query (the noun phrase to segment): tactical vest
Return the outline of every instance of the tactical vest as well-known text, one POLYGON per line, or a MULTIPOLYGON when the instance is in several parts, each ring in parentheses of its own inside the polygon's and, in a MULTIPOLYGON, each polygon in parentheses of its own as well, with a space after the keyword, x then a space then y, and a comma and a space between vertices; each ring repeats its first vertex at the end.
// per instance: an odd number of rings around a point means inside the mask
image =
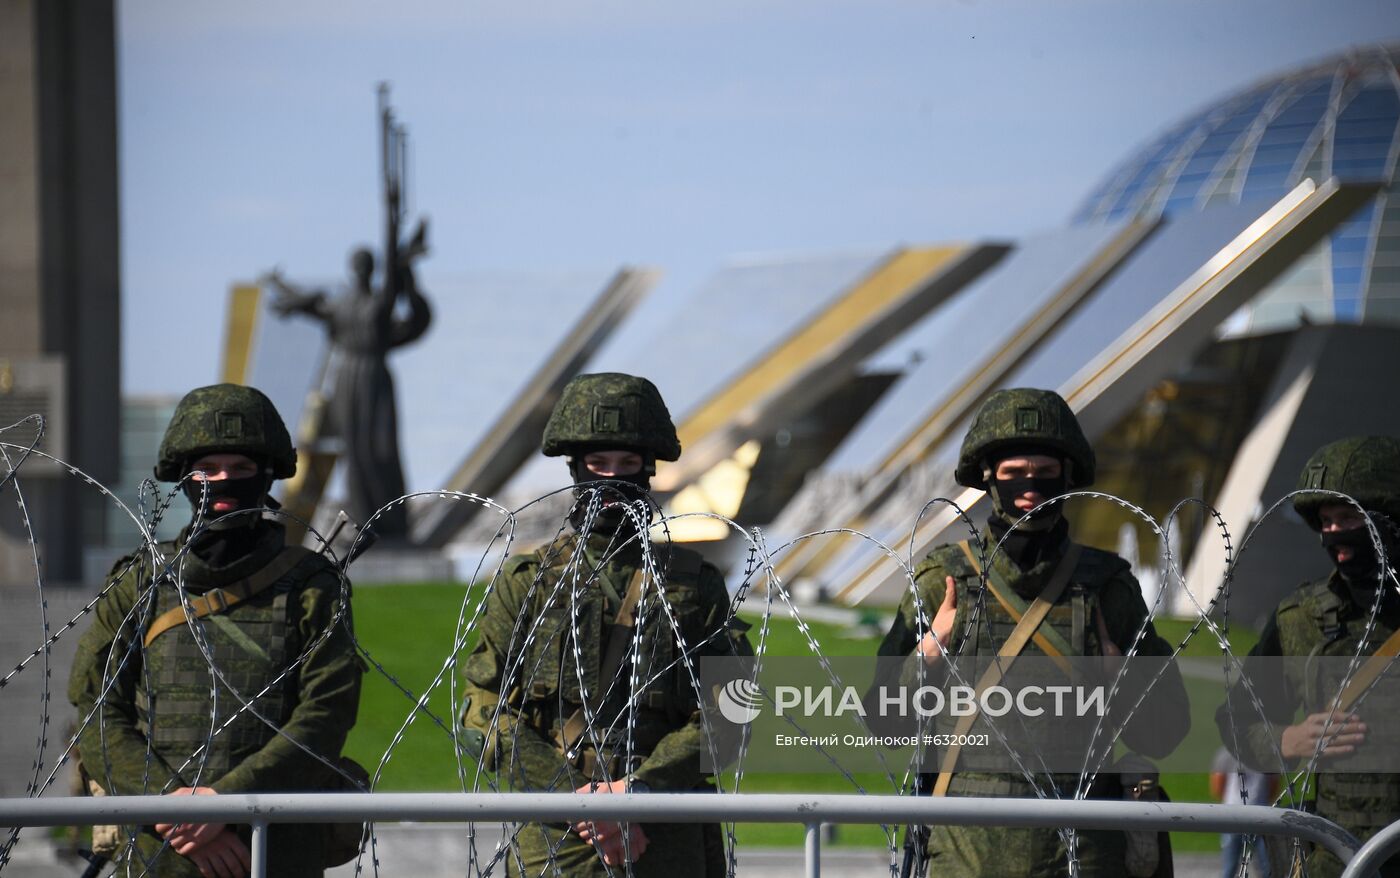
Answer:
MULTIPOLYGON (((529 637, 523 659, 510 684, 555 733, 585 699, 600 724, 608 724, 629 701, 639 709, 635 745, 645 753, 668 731, 682 726, 698 706, 690 676, 680 657, 681 641, 695 662, 694 649, 705 637, 706 608, 700 602, 699 585, 703 559, 698 553, 676 546, 656 550, 659 583, 646 582, 636 613, 636 625, 641 632, 639 645, 634 637, 616 681, 599 680, 599 668, 611 619, 606 617, 606 600, 590 564, 583 557, 571 572, 570 563, 578 544, 572 539, 521 557, 507 565, 506 575, 537 573, 521 615, 534 622, 532 634, 525 627, 519 637, 529 637), (631 692, 632 644, 638 645, 640 691, 631 692)), ((625 579, 617 589, 625 591, 625 579)))
MULTIPOLYGON (((916 577, 938 568, 955 579, 958 587, 957 616, 948 648, 950 654, 963 657, 995 657, 1018 623, 993 595, 988 592, 980 607, 976 606, 983 579, 956 542, 935 549, 915 571, 916 577)), ((1101 588, 1125 567, 1125 562, 1114 554, 1083 546, 1080 557, 1064 591, 1037 630, 1051 639, 1066 657, 1102 655, 1096 621, 1101 588)), ((988 757, 990 750, 963 749, 950 791, 959 795, 1021 796, 1032 790, 1022 777, 995 773, 990 774, 978 767, 979 757, 988 757)), ((1090 719, 1083 730, 1069 731, 1072 718, 1065 719, 1066 734, 1058 737, 1078 753, 1089 739, 1094 724, 1090 719)), ((958 719, 945 713, 937 718, 938 733, 952 733, 958 719)), ((1063 792, 1073 793, 1079 777, 1067 774, 1054 777, 1063 792)), ((1021 657, 1043 657, 1047 655, 1033 639, 1020 652, 1021 657)), ((1015 735, 1015 720, 1001 720, 997 726, 1004 734, 1015 735)), ((983 717, 972 728, 977 734, 990 732, 983 717)), ((931 619, 936 607, 925 604, 925 611, 931 619)), ((1043 581, 1048 582, 1052 572, 1047 571, 1043 581)))
MULTIPOLYGON (((188 783, 211 784, 266 744, 289 716, 296 703, 297 674, 293 671, 269 687, 300 650, 288 616, 288 597, 325 561, 310 555, 265 590, 226 611, 197 620, 208 658, 186 623, 162 633, 144 651, 144 666, 135 691, 139 727, 158 755, 188 783), (242 705, 248 701, 263 720, 242 705), (221 678, 211 672, 210 661, 218 668, 221 678)), ((179 593, 171 582, 159 584, 152 619, 180 605, 179 593)), ((158 546, 167 559, 179 551, 173 543, 158 546)))
MULTIPOLYGON (((981 577, 956 543, 937 548, 915 571, 916 577, 938 566, 957 580, 959 620, 952 633, 948 651, 958 655, 994 656, 1016 627, 1016 621, 994 597, 987 595, 980 610, 975 607, 976 596, 982 587, 981 577), (963 621, 975 618, 969 633, 963 621)), ((1101 651, 1095 620, 1100 589, 1126 566, 1118 555, 1083 546, 1080 557, 1066 589, 1039 628, 1042 633, 1053 632, 1058 642, 1070 647, 1063 653, 1068 656, 1100 655, 1101 651)), ((1032 640, 1022 652, 1023 656, 1045 656, 1044 651, 1032 640)), ((925 612, 931 616, 936 608, 925 606, 925 612)))
MULTIPOLYGON (((1362 657, 1372 655, 1395 631, 1379 616, 1365 645, 1361 644, 1370 608, 1361 609, 1329 587, 1330 578, 1302 586, 1279 605, 1276 616, 1283 656, 1307 656, 1303 679, 1294 682, 1303 697, 1304 713, 1309 714, 1328 710, 1343 681, 1338 668, 1312 662, 1318 658, 1351 658, 1360 648, 1362 657)), ((1355 832, 1370 832, 1400 819, 1400 775, 1373 772, 1361 773, 1317 773, 1317 813, 1355 832)), ((1386 694, 1394 687, 1381 687, 1368 694, 1359 706, 1364 716, 1391 717, 1400 712, 1400 704, 1386 694)))

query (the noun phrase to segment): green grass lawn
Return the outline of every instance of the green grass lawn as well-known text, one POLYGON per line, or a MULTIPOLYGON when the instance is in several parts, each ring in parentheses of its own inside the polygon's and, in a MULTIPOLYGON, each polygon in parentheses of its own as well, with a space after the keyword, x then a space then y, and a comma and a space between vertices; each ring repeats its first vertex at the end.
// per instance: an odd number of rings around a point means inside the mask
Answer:
MULTIPOLYGON (((357 587, 353 601, 358 640, 412 696, 406 695, 375 669, 365 679, 358 720, 345 752, 373 772, 411 714, 415 715, 385 764, 377 789, 388 791, 450 791, 460 789, 450 734, 415 706, 415 701, 450 727, 455 715, 450 696, 451 673, 441 673, 453 647, 466 587, 458 583, 357 587)), ((853 783, 836 773, 789 774, 759 773, 745 775, 740 789, 750 792, 807 792, 856 793, 853 783)), ((868 630, 849 632, 842 626, 812 621, 808 626, 827 656, 873 655, 880 639, 868 630)), ((776 607, 764 649, 767 655, 810 655, 807 642, 783 607, 776 607)), ((735 830, 741 843, 758 846, 801 846, 802 828, 794 825, 740 824, 735 830)), ((1175 801, 1210 801, 1206 774, 1172 774, 1163 776, 1163 784, 1175 801)), ((842 826, 837 829, 837 845, 885 847, 885 835, 875 826, 842 826)), ((1212 834, 1175 833, 1174 844, 1180 850, 1217 850, 1219 840, 1212 834)), ((1193 727, 1213 730, 1215 704, 1208 698, 1192 698, 1193 727)), ((1183 655, 1208 657, 1220 655, 1213 638, 1202 629, 1185 648, 1183 655)), ((1174 645, 1185 636, 1190 623, 1176 620, 1158 620, 1158 631, 1174 645)), ((1257 638, 1253 632, 1234 626, 1231 632, 1231 647, 1241 656, 1257 638)), ((865 774, 854 777, 866 790, 888 792, 892 786, 884 776, 865 774)), ((756 625, 749 635, 757 646, 759 617, 744 616, 756 625)), ((480 593, 473 590, 471 611, 480 593)), ((465 770, 472 772, 475 766, 468 759, 465 770)), ((472 648, 469 641, 460 656, 472 648)))
MULTIPOLYGON (((457 631, 458 616, 467 592, 464 585, 418 584, 358 587, 354 593, 355 628, 359 642, 413 697, 408 696, 374 667, 365 675, 358 720, 347 743, 346 754, 362 763, 372 774, 411 713, 417 713, 393 751, 376 788, 387 791, 442 791, 459 789, 451 735, 423 712, 415 710, 415 701, 426 696, 425 709, 450 727, 454 720, 450 671, 433 684, 451 654, 457 631)), ((480 592, 473 591, 473 606, 480 592)))

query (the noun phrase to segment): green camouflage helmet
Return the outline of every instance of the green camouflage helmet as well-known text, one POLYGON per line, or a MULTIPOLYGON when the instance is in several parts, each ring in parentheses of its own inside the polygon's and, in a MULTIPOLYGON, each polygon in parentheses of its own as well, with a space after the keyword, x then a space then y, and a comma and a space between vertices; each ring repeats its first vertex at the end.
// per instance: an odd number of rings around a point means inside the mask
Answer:
POLYGON ((213 453, 239 453, 266 459, 271 467, 274 480, 293 476, 296 469, 296 453, 284 422, 269 399, 255 388, 225 383, 195 389, 180 400, 164 435, 154 471, 157 480, 169 482, 179 481, 194 458, 213 453))
MULTIPOLYGON (((1298 490, 1319 489, 1341 493, 1352 497, 1366 510, 1384 513, 1400 524, 1400 440, 1387 436, 1365 436, 1349 438, 1331 443, 1318 450, 1307 463, 1299 479, 1298 490)), ((1320 530, 1319 509, 1328 502, 1345 502, 1331 495, 1306 493, 1293 496, 1294 507, 1311 527, 1320 530)))
POLYGON ((576 376, 565 386, 544 430, 541 452, 548 457, 571 454, 580 449, 636 448, 651 452, 657 460, 674 461, 680 456, 681 448, 671 417, 657 388, 647 379, 620 373, 597 373, 576 376))
POLYGON ((983 403, 963 441, 955 476, 959 485, 986 490, 984 468, 995 461, 999 450, 1020 451, 1028 447, 1044 447, 1049 452, 1063 457, 1072 465, 1069 474, 1073 486, 1082 488, 1093 483, 1095 476, 1095 455, 1074 414, 1065 401, 1054 391, 1030 388, 997 390, 983 403))

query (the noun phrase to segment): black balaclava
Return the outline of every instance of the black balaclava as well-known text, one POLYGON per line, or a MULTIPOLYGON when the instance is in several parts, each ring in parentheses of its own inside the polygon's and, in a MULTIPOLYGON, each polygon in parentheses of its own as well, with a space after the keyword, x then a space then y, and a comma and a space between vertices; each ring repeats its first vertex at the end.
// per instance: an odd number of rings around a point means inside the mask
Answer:
POLYGON ((1032 446, 1002 450, 988 468, 988 491, 993 505, 987 521, 992 535, 998 541, 1004 539, 1002 550, 1023 569, 1029 568, 1039 561, 1046 550, 1058 547, 1068 535, 1068 525, 1062 513, 1063 504, 1042 505, 1027 520, 1012 528, 1024 515, 1015 505, 1015 498, 1031 489, 1040 494, 1048 501, 1067 492, 1069 486, 1068 463, 1055 450, 1032 446), (1051 456, 1061 460, 1061 475, 1053 477, 998 479, 994 477, 996 465, 1001 460, 1032 455, 1051 456))
POLYGON ((643 451, 625 448, 608 450, 636 451, 644 460, 643 466, 636 474, 601 476, 588 470, 584 462, 586 452, 578 451, 569 460, 569 470, 574 482, 576 502, 570 512, 570 522, 576 531, 581 531, 586 521, 590 504, 615 502, 616 504, 597 509, 592 521, 591 532, 611 536, 624 543, 638 532, 633 514, 629 514, 624 504, 636 513, 639 501, 646 503, 646 517, 651 515, 650 478, 654 471, 654 461, 651 455, 643 451))
POLYGON ((182 483, 182 490, 192 506, 192 523, 203 507, 202 533, 190 550, 212 567, 223 567, 249 554, 263 536, 263 520, 260 513, 250 511, 265 506, 273 479, 265 463, 259 461, 261 472, 249 477, 205 482, 187 477, 182 483), (238 501, 235 509, 220 511, 212 509, 214 498, 225 495, 238 501), (209 487, 206 502, 204 487, 206 483, 209 487))
MULTIPOLYGON (((1364 525, 1343 531, 1320 532, 1319 538, 1357 605, 1368 606, 1374 602, 1375 590, 1381 583, 1379 557, 1370 529, 1364 525), (1353 550, 1353 557, 1344 563, 1337 560, 1337 547, 1348 546, 1353 550)), ((1395 525, 1383 514, 1367 512, 1379 533, 1388 562, 1393 565, 1398 540, 1395 525)), ((1398 596, 1390 596, 1392 604, 1398 596)))

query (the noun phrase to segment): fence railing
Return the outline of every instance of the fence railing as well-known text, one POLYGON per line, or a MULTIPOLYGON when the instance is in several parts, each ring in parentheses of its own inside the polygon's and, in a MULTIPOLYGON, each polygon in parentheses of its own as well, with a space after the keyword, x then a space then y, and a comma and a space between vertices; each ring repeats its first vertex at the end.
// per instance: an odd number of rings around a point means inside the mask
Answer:
POLYGON ((143 825, 165 822, 249 824, 252 828, 252 878, 265 878, 267 870, 266 829, 272 823, 383 821, 462 822, 549 822, 591 820, 651 822, 749 822, 802 824, 806 829, 805 875, 820 875, 820 827, 825 824, 923 824, 1240 833, 1289 836, 1319 844, 1348 864, 1347 878, 1366 878, 1393 848, 1400 847, 1400 823, 1389 827, 1366 844, 1366 856, 1356 856, 1361 843, 1333 822, 1301 811, 1253 806, 1101 800, 982 798, 916 798, 884 795, 842 795, 665 793, 590 795, 527 793, 302 793, 204 796, 132 796, 81 798, 0 799, 0 826, 143 825))
POLYGON ((1341 878, 1370 878, 1390 856, 1400 851, 1400 821, 1386 827, 1379 831, 1362 845, 1344 871, 1341 878))

